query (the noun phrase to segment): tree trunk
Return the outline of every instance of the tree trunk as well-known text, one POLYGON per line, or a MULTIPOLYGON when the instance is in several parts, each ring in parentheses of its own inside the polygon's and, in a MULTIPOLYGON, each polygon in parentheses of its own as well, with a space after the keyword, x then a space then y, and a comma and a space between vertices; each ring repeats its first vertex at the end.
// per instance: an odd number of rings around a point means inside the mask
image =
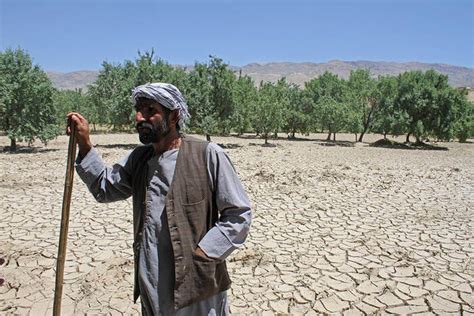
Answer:
POLYGON ((332 135, 331 130, 328 134, 326 141, 330 141, 331 139, 331 133, 332 135))
POLYGON ((12 137, 10 147, 10 151, 16 151, 17 147, 16 144, 16 140, 17 139, 13 138, 12 137))
POLYGON ((371 108, 370 112, 369 112, 366 120, 364 120, 364 128, 360 135, 359 140, 357 141, 362 142, 363 138, 363 137, 367 131, 368 131, 371 124, 371 120, 372 114, 374 110, 375 109, 371 108))
POLYGON ((206 139, 209 143, 211 140, 211 138, 209 134, 206 134, 206 139))
POLYGON ((384 132, 383 135, 384 136, 384 140, 388 139, 387 138, 386 135, 387 137, 387 132, 384 132))
POLYGON ((265 140, 265 145, 269 144, 268 143, 268 136, 266 133, 264 138, 265 140))
POLYGON ((355 133, 355 142, 357 142, 357 133, 355 133))
POLYGON ((407 143, 411 142, 409 140, 409 138, 411 134, 412 133, 408 133, 406 137, 406 143, 407 143))
POLYGON ((336 139, 336 134, 334 131, 333 136, 333 140, 335 143, 336 139))

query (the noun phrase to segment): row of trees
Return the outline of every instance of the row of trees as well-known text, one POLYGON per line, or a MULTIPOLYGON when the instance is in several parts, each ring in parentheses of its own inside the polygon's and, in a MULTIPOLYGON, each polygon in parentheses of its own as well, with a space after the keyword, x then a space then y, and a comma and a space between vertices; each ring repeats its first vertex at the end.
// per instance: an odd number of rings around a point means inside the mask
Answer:
POLYGON ((384 76, 374 79, 367 70, 354 70, 346 80, 328 72, 309 81, 301 88, 282 79, 275 82, 261 82, 257 87, 252 79, 231 68, 219 58, 211 56, 207 63, 197 63, 190 69, 174 67, 163 60, 155 57, 153 51, 142 53, 133 61, 128 60, 120 64, 103 63, 97 81, 88 87, 87 91, 59 91, 54 89, 44 73, 36 66, 32 65, 30 57, 21 49, 0 52, 0 100, 1 128, 6 131, 11 139, 25 139, 30 141, 38 136, 43 142, 57 135, 66 113, 73 110, 82 112, 89 120, 94 129, 99 125, 121 130, 134 128, 134 114, 130 96, 131 88, 147 82, 169 82, 177 86, 186 97, 192 117, 188 127, 193 131, 207 135, 254 132, 266 139, 279 132, 285 132, 293 139, 297 133, 327 132, 329 139, 336 140, 336 134, 343 131, 353 133, 356 140, 361 141, 367 132, 397 135, 405 134, 407 142, 413 135, 418 142, 430 136, 442 140, 458 138, 461 142, 474 135, 474 105, 467 100, 465 92, 448 86, 448 77, 430 70, 426 72, 413 71, 394 76, 384 76))

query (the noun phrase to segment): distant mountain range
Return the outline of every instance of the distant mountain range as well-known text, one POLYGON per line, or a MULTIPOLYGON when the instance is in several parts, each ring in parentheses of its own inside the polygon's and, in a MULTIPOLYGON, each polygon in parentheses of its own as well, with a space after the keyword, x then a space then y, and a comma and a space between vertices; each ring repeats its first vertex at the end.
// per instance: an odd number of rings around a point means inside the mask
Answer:
POLYGON ((87 87, 87 85, 92 84, 98 78, 99 71, 77 71, 64 73, 58 72, 52 72, 46 71, 49 78, 53 84, 55 88, 66 90, 83 89, 87 87))
MULTIPOLYGON (((241 67, 231 66, 234 71, 238 72, 241 70, 243 75, 250 75, 257 85, 260 81, 275 81, 284 76, 290 82, 303 86, 305 82, 317 77, 327 71, 331 72, 338 75, 343 78, 347 78, 352 70, 359 69, 368 69, 375 78, 381 75, 397 75, 406 71, 416 70, 420 70, 424 71, 432 69, 443 74, 448 75, 450 84, 455 87, 474 87, 474 68, 456 66, 445 64, 432 64, 417 62, 409 62, 403 63, 395 62, 353 61, 347 61, 334 60, 324 63, 313 63, 307 62, 299 63, 287 62, 253 63, 241 67)), ((99 71, 76 71, 67 73, 53 72, 47 72, 55 87, 59 89, 71 89, 86 88, 88 84, 92 84, 97 78, 99 71)), ((186 68, 192 70, 192 66, 186 68)))

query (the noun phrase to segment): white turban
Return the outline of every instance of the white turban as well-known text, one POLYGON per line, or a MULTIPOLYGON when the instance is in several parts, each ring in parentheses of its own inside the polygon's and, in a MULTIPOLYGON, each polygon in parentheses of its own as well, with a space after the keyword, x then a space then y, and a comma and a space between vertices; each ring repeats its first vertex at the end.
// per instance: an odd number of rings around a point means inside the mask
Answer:
POLYGON ((179 109, 179 119, 178 123, 181 129, 185 127, 185 123, 190 116, 188 111, 188 107, 184 98, 180 91, 174 85, 166 83, 146 83, 148 84, 141 85, 137 87, 132 90, 132 97, 135 104, 139 98, 143 97, 144 98, 151 99, 157 101, 161 105, 171 110, 179 109))

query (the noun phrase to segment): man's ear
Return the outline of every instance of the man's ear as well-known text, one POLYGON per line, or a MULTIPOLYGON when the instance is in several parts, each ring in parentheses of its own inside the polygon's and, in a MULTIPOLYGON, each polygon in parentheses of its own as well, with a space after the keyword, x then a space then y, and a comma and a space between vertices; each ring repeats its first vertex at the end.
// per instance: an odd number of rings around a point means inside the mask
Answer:
POLYGON ((170 116, 170 122, 172 126, 176 126, 177 122, 178 124, 179 118, 179 110, 177 109, 173 110, 172 109, 170 116))

